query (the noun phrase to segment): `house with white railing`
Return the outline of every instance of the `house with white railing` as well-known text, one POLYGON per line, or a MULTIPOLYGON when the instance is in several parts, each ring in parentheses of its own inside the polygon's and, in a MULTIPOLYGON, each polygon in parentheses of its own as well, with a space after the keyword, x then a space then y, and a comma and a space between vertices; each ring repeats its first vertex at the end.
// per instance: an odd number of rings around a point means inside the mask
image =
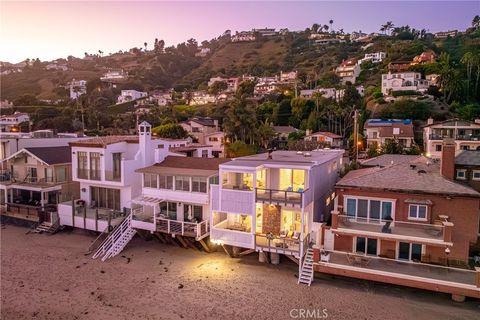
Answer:
POLYGON ((133 228, 145 230, 155 233, 167 234, 178 239, 182 239, 186 237, 200 241, 209 235, 210 199, 210 185, 218 183, 218 171, 219 165, 228 161, 228 159, 208 158, 199 158, 172 156, 167 156, 163 161, 137 170, 142 176, 142 183, 141 194, 132 200, 132 219, 131 224, 133 228))
POLYGON ((273 262, 278 260, 280 254, 287 256, 300 264, 311 242, 317 242, 319 223, 328 219, 335 195, 333 191, 342 162, 343 150, 317 150, 309 152, 279 151, 237 158, 220 165, 219 174, 219 183, 211 185, 210 239, 215 243, 234 247, 237 252, 241 248, 260 253, 260 258, 269 257, 273 262))
POLYGON ((112 136, 98 137, 70 143, 72 150, 72 180, 80 183, 80 198, 58 204, 60 224, 70 226, 97 231, 104 231, 107 226, 111 226, 121 221, 131 208, 131 200, 141 194, 141 175, 135 170, 151 165, 156 162, 161 162, 167 155, 176 154, 169 150, 174 147, 185 146, 189 140, 152 139, 150 124, 144 122, 139 125, 139 135, 133 136, 112 136))

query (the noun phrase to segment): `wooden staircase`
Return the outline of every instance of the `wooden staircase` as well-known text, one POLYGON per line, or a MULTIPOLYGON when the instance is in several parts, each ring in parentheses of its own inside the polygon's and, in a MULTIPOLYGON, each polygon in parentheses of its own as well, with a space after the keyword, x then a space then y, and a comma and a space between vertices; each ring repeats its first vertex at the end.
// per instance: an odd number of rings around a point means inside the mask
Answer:
POLYGON ((35 229, 32 230, 33 233, 46 233, 53 234, 57 232, 61 226, 57 223, 43 222, 38 225, 37 225, 35 229))
POLYGON ((301 270, 301 272, 298 279, 298 284, 302 283, 307 285, 310 286, 313 280, 314 273, 313 266, 313 249, 309 247, 305 256, 301 270))
POLYGON ((131 227, 132 214, 129 214, 108 236, 102 243, 96 251, 92 258, 95 259, 98 257, 102 256, 101 260, 104 261, 117 255, 122 251, 135 234, 136 230, 131 227))

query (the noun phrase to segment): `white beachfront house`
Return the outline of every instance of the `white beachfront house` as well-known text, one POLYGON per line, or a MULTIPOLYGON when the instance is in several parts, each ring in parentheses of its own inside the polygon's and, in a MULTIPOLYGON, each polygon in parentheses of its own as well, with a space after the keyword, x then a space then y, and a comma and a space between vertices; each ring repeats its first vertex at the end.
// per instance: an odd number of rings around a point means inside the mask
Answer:
POLYGON ((117 104, 133 101, 143 98, 147 97, 149 95, 145 92, 141 92, 136 90, 122 90, 120 95, 117 100, 117 104))
POLYGON ((386 57, 386 52, 376 52, 372 53, 366 53, 363 59, 358 60, 358 64, 360 65, 365 62, 370 61, 373 63, 379 63, 383 61, 386 57))
POLYGON ((131 209, 131 200, 141 194, 141 175, 136 170, 162 161, 167 155, 173 154, 169 148, 184 146, 188 143, 188 139, 180 140, 152 139, 150 124, 143 122, 138 126, 139 136, 112 136, 98 137, 70 143, 72 150, 72 179, 80 183, 80 198, 59 204, 58 211, 61 225, 72 226, 97 231, 104 231, 107 226, 116 225, 131 209))
POLYGON ((209 235, 210 197, 210 185, 218 182, 218 175, 219 165, 230 160, 214 158, 199 158, 172 156, 167 156, 163 161, 137 170, 142 176, 142 194, 132 200, 132 217, 131 224, 132 228, 167 234, 177 238, 188 237, 200 241, 209 235))
POLYGON ((409 91, 426 92, 429 85, 429 81, 421 78, 421 73, 415 72, 404 72, 400 73, 394 73, 382 74, 382 86, 381 90, 384 95, 388 95, 392 93, 392 91, 409 91))
POLYGON ((309 152, 279 151, 237 158, 220 165, 218 185, 211 185, 210 238, 215 243, 259 252, 261 256, 265 257, 264 253, 269 253, 272 260, 278 258, 278 254, 284 254, 300 264, 311 242, 318 242, 320 223, 328 219, 335 195, 333 191, 342 161, 343 150, 318 150, 309 152))
POLYGON ((77 80, 73 79, 69 84, 70 95, 70 99, 76 99, 80 96, 87 93, 87 81, 85 80, 77 80))

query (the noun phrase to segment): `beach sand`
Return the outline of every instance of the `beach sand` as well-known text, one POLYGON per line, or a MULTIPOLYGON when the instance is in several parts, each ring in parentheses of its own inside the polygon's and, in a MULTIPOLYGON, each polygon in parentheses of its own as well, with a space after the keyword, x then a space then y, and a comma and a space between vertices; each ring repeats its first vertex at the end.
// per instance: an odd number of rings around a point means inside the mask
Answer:
POLYGON ((8 225, 1 230, 1 318, 7 320, 16 319, 299 319, 299 309, 323 310, 328 319, 478 319, 480 312, 480 302, 475 300, 459 303, 452 302, 449 295, 358 280, 322 275, 317 277, 311 287, 296 284, 297 266, 286 258, 277 266, 259 263, 256 253, 240 259, 229 258, 223 251, 209 254, 136 238, 131 241, 120 255, 104 262, 94 259, 84 254, 94 236, 83 231, 64 231, 54 235, 38 234, 25 234, 26 229, 8 225))

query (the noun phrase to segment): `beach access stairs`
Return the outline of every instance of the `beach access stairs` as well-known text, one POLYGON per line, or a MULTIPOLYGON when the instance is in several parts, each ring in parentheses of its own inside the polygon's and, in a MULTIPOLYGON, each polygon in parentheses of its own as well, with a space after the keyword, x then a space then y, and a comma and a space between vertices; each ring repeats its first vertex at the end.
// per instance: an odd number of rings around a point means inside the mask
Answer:
POLYGON ((310 286, 312 282, 314 277, 313 262, 313 249, 309 247, 304 258, 302 266, 301 271, 298 278, 298 284, 305 284, 309 286, 310 286))
POLYGON ((112 232, 108 235, 98 248, 92 258, 95 259, 102 256, 101 260, 104 261, 117 255, 123 250, 128 243, 134 236, 136 234, 136 230, 131 226, 132 214, 129 214, 120 224, 116 226, 112 232))

